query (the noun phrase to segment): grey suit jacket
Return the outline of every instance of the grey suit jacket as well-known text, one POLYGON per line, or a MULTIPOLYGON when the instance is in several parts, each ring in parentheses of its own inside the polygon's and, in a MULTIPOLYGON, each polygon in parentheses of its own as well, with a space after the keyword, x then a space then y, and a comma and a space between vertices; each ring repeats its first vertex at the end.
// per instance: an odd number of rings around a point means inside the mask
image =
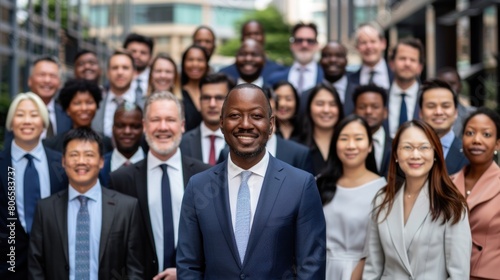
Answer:
MULTIPOLYGON (((417 198, 406 224, 404 224, 403 208, 404 198, 404 187, 401 188, 397 194, 391 211, 384 220, 386 212, 382 211, 378 221, 371 220, 365 250, 367 257, 362 279, 431 279, 435 280, 454 279, 469 279, 470 261, 472 242, 468 218, 466 213, 459 222, 453 225, 449 221, 443 223, 442 218, 432 222, 428 187, 426 183, 417 198)), ((377 205, 383 200, 380 195, 376 200, 377 205)))
MULTIPOLYGON (((143 279, 142 252, 143 239, 139 236, 141 220, 138 203, 136 199, 102 187, 102 222, 99 259, 98 279, 124 278, 131 279, 143 279)), ((69 267, 67 222, 68 200, 68 190, 66 189, 39 202, 32 228, 28 259, 29 279, 69 279, 69 267)))

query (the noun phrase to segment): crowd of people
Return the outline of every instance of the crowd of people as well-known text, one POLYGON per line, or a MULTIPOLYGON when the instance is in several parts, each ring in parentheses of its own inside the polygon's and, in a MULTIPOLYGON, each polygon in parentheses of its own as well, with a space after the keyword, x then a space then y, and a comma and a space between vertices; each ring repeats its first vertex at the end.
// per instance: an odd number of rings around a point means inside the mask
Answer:
POLYGON ((28 82, 31 91, 14 96, 7 115, 4 148, 0 153, 0 185, 0 279, 288 279, 500 279, 500 168, 494 160, 500 147, 500 115, 490 109, 468 107, 460 103, 461 79, 454 67, 441 68, 435 78, 424 81, 419 80, 424 66, 424 47, 418 39, 406 38, 397 42, 385 60, 387 44, 382 31, 372 24, 361 24, 354 35, 362 65, 357 72, 347 72, 347 49, 340 42, 328 42, 320 51, 315 24, 298 23, 293 27, 289 42, 294 61, 289 68, 269 59, 265 53, 265 30, 257 20, 250 20, 242 25, 240 47, 233 63, 216 73, 209 64, 216 47, 215 33, 209 26, 201 26, 193 33, 193 44, 184 51, 179 66, 167 53, 154 54, 154 40, 141 34, 128 34, 121 49, 110 55, 106 67, 107 84, 99 84, 103 67, 92 50, 80 50, 74 59, 74 78, 61 82, 59 61, 49 56, 39 57, 32 66, 28 82))

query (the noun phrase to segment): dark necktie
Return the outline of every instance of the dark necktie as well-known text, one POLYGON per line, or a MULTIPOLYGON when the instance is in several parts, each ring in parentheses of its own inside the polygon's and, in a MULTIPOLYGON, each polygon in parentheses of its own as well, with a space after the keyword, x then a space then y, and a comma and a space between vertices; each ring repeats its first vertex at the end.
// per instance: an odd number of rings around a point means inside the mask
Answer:
POLYGON ((77 220, 75 252, 75 280, 82 280, 90 278, 90 220, 88 208, 87 204, 89 198, 81 195, 77 197, 80 202, 80 208, 77 214, 77 220))
POLYGON ((210 147, 208 163, 213 166, 216 164, 216 160, 215 141, 216 137, 215 135, 211 135, 209 136, 210 140, 210 147))
POLYGON ((400 126, 408 120, 407 111, 407 106, 405 100, 406 93, 403 92, 401 95, 401 105, 399 121, 399 126, 400 126))
POLYGON ((39 175, 33 161, 34 157, 29 154, 25 154, 24 158, 25 157, 28 161, 25 171, 24 176, 24 204, 25 214, 26 230, 28 234, 30 233, 34 216, 34 214, 38 200, 41 198, 40 189, 40 184, 39 175))
POLYGON ((117 105, 117 107, 121 106, 125 101, 125 99, 121 96, 117 96, 113 98, 113 100, 117 105))
POLYGON ((136 79, 137 86, 135 90, 136 98, 136 102, 142 99, 143 93, 143 89, 141 87, 141 79, 139 78, 136 79))
POLYGON ((55 136, 54 128, 51 120, 49 118, 49 124, 47 128, 46 136, 47 140, 49 138, 51 138, 55 136))
POLYGON ((163 223, 164 248, 163 252, 164 258, 164 269, 172 267, 175 267, 175 245, 173 220, 171 195, 169 177, 167 171, 167 164, 161 164, 160 166, 163 172, 161 184, 162 190, 162 201, 163 223))
POLYGON ((376 71, 372 70, 369 72, 369 77, 368 84, 374 84, 374 77, 376 73, 376 71))

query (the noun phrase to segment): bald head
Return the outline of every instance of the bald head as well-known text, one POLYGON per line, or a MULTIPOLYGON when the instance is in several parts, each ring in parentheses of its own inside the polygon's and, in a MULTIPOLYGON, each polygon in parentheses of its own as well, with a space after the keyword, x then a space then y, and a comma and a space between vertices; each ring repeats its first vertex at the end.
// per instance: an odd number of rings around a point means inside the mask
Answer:
POLYGON ((341 44, 337 42, 334 41, 330 42, 322 49, 320 63, 323 69, 325 76, 327 80, 333 83, 337 81, 345 75, 345 73, 347 62, 347 49, 341 44))
POLYGON ((240 48, 236 56, 236 66, 241 78, 247 83, 251 83, 258 79, 260 76, 265 63, 265 56, 263 46, 257 41, 253 39, 245 39, 242 43, 240 48))

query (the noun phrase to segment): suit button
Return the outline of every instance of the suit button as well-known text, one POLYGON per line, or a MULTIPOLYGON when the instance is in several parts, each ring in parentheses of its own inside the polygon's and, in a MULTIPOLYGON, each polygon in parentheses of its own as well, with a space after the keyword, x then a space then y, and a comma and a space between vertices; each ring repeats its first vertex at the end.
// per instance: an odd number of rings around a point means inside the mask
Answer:
POLYGON ((245 279, 246 277, 246 275, 244 274, 240 274, 240 279, 245 279))

